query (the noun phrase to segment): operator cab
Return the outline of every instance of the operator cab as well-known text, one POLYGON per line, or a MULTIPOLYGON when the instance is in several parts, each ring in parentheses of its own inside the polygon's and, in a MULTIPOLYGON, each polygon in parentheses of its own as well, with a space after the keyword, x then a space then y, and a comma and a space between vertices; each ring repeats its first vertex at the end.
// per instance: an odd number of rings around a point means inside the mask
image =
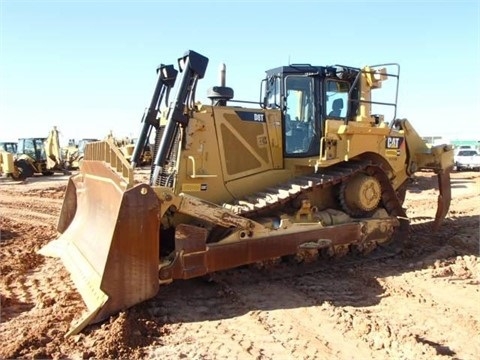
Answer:
POLYGON ((358 104, 358 87, 355 81, 359 69, 339 67, 328 67, 314 66, 307 64, 292 64, 267 71, 267 76, 262 83, 263 107, 267 109, 280 109, 282 112, 284 156, 292 158, 318 156, 320 151, 320 143, 324 130, 324 123, 327 118, 347 121, 349 117, 356 115, 358 104))
POLYGON ((47 138, 22 138, 18 142, 17 156, 23 155, 27 155, 36 161, 46 161, 46 156, 44 144, 47 138))
POLYGON ((16 154, 17 152, 17 143, 13 142, 1 142, 0 145, 0 149, 4 149, 3 150, 12 154, 16 154))

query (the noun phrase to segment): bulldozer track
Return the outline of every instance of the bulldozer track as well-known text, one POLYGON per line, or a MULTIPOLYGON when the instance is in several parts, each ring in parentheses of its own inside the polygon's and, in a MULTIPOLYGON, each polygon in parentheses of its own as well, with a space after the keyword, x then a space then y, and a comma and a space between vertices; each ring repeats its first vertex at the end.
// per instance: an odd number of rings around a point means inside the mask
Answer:
MULTIPOLYGON (((352 251, 340 258, 328 257, 320 257, 314 261, 296 263, 294 260, 286 261, 274 265, 270 264, 263 266, 255 267, 255 265, 247 265, 243 271, 256 271, 263 274, 261 279, 255 277, 256 281, 264 282, 270 284, 274 281, 285 282, 303 277, 315 275, 325 272, 334 261, 336 267, 350 269, 356 265, 365 265, 371 263, 377 263, 380 261, 387 261, 401 255, 402 248, 396 244, 390 243, 386 245, 379 246, 367 255, 357 254, 352 251)), ((222 284, 227 285, 224 280, 230 278, 231 274, 240 270, 238 268, 233 270, 227 270, 221 274, 212 274, 206 275, 213 281, 222 284)), ((245 283, 251 283, 251 277, 244 277, 245 283)), ((237 277, 235 283, 243 282, 237 277)))
MULTIPOLYGON (((263 271, 265 276, 263 281, 270 283, 273 281, 286 281, 300 277, 315 275, 324 272, 327 264, 331 263, 336 260, 336 265, 345 268, 350 268, 355 265, 374 263, 381 261, 386 261, 401 255, 403 248, 402 244, 398 242, 389 242, 391 243, 379 245, 368 254, 361 254, 352 250, 340 258, 333 256, 319 256, 317 260, 308 262, 297 262, 291 257, 292 260, 275 265, 265 262, 261 264, 257 264, 256 271, 263 271), (284 271, 287 266, 289 271, 284 271)), ((434 217, 415 217, 411 218, 410 234, 420 235, 427 234, 431 234, 431 225, 434 221, 434 217)), ((229 285, 222 280, 217 278, 216 275, 212 275, 214 281, 225 286, 229 285)), ((447 218, 445 220, 446 224, 455 222, 455 219, 447 218)), ((249 265, 250 270, 245 271, 253 271, 254 265, 249 265)), ((227 270, 227 274, 230 271, 239 271, 237 270, 227 270)))
MULTIPOLYGON (((360 173, 365 173, 376 178, 381 183, 381 202, 389 215, 398 217, 400 221, 400 226, 392 236, 392 239, 399 239, 402 243, 407 240, 409 233, 407 216, 402 206, 402 201, 398 197, 382 167, 367 161, 350 161, 352 162, 338 164, 307 176, 299 176, 285 183, 270 187, 264 191, 253 194, 231 204, 224 204, 223 206, 242 216, 250 218, 274 213, 309 192, 316 191, 345 182, 350 178, 360 173)), ((375 260, 394 256, 401 251, 399 244, 389 245, 390 249, 386 249, 385 245, 378 249, 378 244, 372 243, 365 247, 349 246, 347 252, 344 248, 331 251, 329 257, 341 257, 352 253, 369 254, 376 249, 375 260)), ((339 202, 345 201, 343 196, 339 195, 339 202)))
POLYGON ((319 190, 342 183, 356 174, 363 172, 375 177, 380 182, 382 190, 382 202, 389 215, 406 218, 406 215, 396 194, 384 170, 378 165, 364 161, 350 161, 352 162, 338 164, 311 174, 307 176, 299 176, 285 183, 267 188, 265 191, 256 193, 239 200, 232 204, 223 204, 224 207, 240 215, 247 217, 251 217, 265 214, 274 211, 300 197, 310 192, 319 190))
MULTIPOLYGON (((324 272, 329 264, 335 261, 335 265, 344 268, 351 268, 356 265, 363 265, 371 263, 377 263, 380 261, 388 261, 398 256, 402 256, 403 244, 398 241, 393 241, 386 244, 379 245, 366 255, 355 251, 353 247, 349 252, 341 257, 321 255, 315 261, 303 262, 295 262, 294 257, 290 257, 291 260, 277 263, 272 265, 272 261, 254 265, 248 265, 244 271, 255 271, 263 272, 265 276, 259 281, 271 284, 272 281, 285 281, 294 280, 303 277, 315 275, 324 272), (289 271, 284 271, 287 266, 289 271)), ((434 222, 434 217, 413 217, 411 220, 410 233, 415 235, 432 234, 431 224, 434 222)), ((208 275, 213 277, 213 281, 217 282, 223 286, 229 287, 229 284, 224 281, 224 276, 217 277, 214 273, 214 275, 208 275)), ((446 218, 444 226, 455 222, 455 218, 446 218)), ((239 271, 238 270, 227 270, 226 273, 230 275, 230 271, 239 271)), ((245 282, 250 281, 248 277, 245 282)), ((227 274, 226 278, 230 277, 227 274)))

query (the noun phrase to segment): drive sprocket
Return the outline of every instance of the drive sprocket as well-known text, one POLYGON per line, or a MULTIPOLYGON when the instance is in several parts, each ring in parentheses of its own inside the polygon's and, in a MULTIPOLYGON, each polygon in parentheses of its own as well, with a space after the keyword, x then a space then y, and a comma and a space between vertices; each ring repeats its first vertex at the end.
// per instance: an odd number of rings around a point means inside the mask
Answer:
POLYGON ((382 198, 382 189, 379 180, 375 177, 362 172, 363 173, 358 173, 342 182, 340 186, 339 194, 339 198, 342 209, 348 214, 353 217, 369 217, 378 207, 382 198))

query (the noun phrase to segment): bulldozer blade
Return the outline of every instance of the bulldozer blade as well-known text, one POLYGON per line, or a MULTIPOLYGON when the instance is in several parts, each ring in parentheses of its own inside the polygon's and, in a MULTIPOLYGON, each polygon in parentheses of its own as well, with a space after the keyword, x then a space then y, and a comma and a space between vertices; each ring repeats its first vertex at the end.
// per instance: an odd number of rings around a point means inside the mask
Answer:
POLYGON ((153 190, 146 184, 139 184, 128 189, 122 178, 100 161, 84 161, 81 173, 70 178, 67 188, 58 226, 61 236, 38 251, 43 255, 60 257, 88 308, 88 313, 72 327, 67 335, 76 334, 89 324, 101 321, 111 315, 157 295, 159 284, 158 274, 159 262, 159 221, 158 217, 159 205, 158 199, 153 190))
POLYGON ((450 206, 451 198, 451 190, 450 173, 450 169, 446 169, 438 172, 439 195, 437 201, 437 209, 433 226, 433 230, 438 230, 447 214, 450 206))

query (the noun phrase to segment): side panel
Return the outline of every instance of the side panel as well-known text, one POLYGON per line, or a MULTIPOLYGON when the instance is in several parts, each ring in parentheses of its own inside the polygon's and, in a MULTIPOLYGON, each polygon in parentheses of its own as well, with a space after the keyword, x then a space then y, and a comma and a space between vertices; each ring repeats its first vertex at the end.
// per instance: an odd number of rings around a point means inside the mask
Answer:
POLYGON ((270 147, 270 140, 267 129, 267 116, 263 110, 250 110, 239 108, 231 108, 217 107, 213 109, 220 152, 221 163, 224 170, 225 181, 228 182, 233 180, 273 169, 273 162, 270 147))
POLYGON ((394 188, 399 186, 407 179, 407 147, 404 133, 390 128, 384 123, 378 126, 370 124, 352 121, 344 125, 342 121, 327 120, 325 137, 322 142, 323 151, 323 155, 319 163, 322 167, 359 157, 372 160, 378 163, 388 164, 385 170, 391 169, 389 176, 392 179, 394 188))
POLYGON ((213 115, 212 107, 206 106, 197 111, 190 117, 188 125, 183 133, 183 138, 182 142, 184 147, 179 156, 177 165, 178 171, 176 175, 175 188, 175 194, 184 193, 215 203, 219 203, 231 201, 232 197, 225 187, 224 172, 221 163, 219 152, 218 138, 213 115))
POLYGON ((278 183, 278 178, 272 172, 277 173, 283 169, 283 161, 281 117, 280 111, 217 106, 219 107, 201 106, 190 118, 188 125, 183 134, 183 149, 178 159, 178 172, 176 176, 176 193, 185 193, 218 204, 231 201, 238 197, 261 190, 266 186, 278 183))
POLYGON ((280 169, 284 168, 283 147, 283 133, 281 117, 281 113, 277 111, 266 110, 265 113, 267 124, 267 128, 270 146, 272 157, 273 169, 280 169))

